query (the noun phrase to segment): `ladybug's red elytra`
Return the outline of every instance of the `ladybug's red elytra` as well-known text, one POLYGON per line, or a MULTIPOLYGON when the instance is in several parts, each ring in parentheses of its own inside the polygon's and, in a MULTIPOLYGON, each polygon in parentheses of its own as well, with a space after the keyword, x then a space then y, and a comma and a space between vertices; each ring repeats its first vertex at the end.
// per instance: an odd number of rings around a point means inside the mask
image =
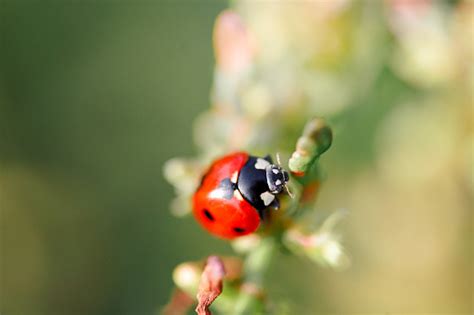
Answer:
POLYGON ((243 152, 237 152, 222 157, 214 161, 203 177, 201 183, 193 197, 193 213, 200 224, 212 234, 222 238, 230 239, 254 232, 258 227, 263 216, 265 208, 271 207, 278 210, 279 206, 277 195, 283 192, 289 179, 289 174, 278 165, 273 164, 271 157, 256 157, 243 152))

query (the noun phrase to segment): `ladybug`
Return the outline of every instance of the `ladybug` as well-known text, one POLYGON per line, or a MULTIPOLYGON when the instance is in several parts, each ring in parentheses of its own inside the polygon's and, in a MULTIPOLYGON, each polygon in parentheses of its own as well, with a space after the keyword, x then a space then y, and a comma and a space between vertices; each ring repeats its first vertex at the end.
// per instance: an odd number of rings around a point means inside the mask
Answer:
POLYGON ((244 152, 238 152, 221 157, 213 162, 203 177, 200 184, 193 197, 193 213, 198 222, 212 234, 222 238, 230 239, 248 234, 255 231, 264 217, 264 210, 268 208, 279 209, 279 202, 277 196, 284 190, 289 179, 288 173, 279 166, 274 164, 270 156, 262 157, 252 156, 244 152))

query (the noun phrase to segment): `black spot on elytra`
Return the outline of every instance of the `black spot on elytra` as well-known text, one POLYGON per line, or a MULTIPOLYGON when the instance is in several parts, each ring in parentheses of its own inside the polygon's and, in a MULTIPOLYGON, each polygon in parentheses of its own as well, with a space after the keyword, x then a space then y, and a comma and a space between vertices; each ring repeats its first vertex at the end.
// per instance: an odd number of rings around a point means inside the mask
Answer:
POLYGON ((213 215, 208 211, 210 210, 204 209, 203 208, 203 212, 205 216, 205 217, 211 221, 214 221, 215 219, 213 215))
POLYGON ((238 227, 234 227, 233 230, 237 233, 241 233, 245 232, 245 229, 243 228, 238 227))

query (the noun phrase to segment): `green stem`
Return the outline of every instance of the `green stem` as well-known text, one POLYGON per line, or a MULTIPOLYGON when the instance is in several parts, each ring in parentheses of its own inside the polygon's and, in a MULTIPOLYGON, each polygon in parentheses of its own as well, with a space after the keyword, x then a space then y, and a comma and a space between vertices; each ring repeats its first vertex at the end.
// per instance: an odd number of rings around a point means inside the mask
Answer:
MULTIPOLYGON (((276 240, 272 237, 267 237, 262 239, 260 244, 256 249, 249 253, 244 263, 245 285, 253 286, 258 290, 262 290, 265 275, 277 247, 276 244, 276 240)), ((251 292, 243 290, 239 295, 236 301, 233 314, 238 315, 258 314, 263 313, 264 306, 261 299, 251 292)))

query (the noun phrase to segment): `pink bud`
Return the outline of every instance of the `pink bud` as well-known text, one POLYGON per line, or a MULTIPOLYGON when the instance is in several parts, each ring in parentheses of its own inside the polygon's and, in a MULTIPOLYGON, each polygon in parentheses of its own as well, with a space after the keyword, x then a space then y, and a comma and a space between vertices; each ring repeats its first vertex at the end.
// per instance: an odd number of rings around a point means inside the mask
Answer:
POLYGON ((229 10, 225 10, 219 14, 215 22, 213 38, 216 63, 219 69, 224 72, 233 73, 240 72, 248 68, 251 64, 255 54, 255 48, 254 41, 247 29, 241 17, 236 12, 229 10))

